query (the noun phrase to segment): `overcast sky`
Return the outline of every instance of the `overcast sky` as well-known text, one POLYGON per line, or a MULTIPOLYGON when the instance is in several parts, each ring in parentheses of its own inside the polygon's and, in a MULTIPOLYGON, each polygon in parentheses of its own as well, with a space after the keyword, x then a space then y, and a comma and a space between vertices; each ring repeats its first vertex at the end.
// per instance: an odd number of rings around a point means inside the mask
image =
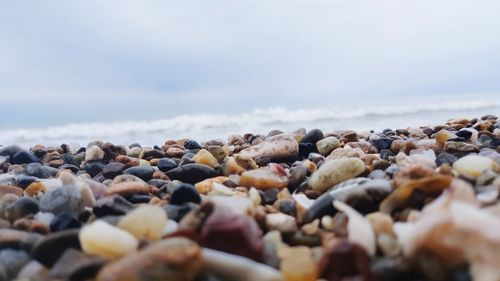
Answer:
POLYGON ((193 1, 149 0, 22 1, 0 0, 0 126, 19 126, 57 124, 72 122, 158 118, 186 112, 227 112, 280 105, 295 106, 333 103, 345 97, 450 94, 500 92, 500 1, 421 0, 413 1, 303 0, 255 1, 213 0, 193 1))

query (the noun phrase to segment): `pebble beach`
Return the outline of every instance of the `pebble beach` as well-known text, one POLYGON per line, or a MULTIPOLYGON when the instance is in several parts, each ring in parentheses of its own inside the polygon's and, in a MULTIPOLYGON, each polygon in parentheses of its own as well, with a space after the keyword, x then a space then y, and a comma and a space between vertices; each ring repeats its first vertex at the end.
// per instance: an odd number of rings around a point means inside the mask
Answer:
POLYGON ((287 130, 272 129, 266 134, 249 133, 228 135, 226 139, 200 140, 187 138, 166 140, 156 145, 123 144, 97 140, 82 146, 72 144, 0 145, 0 280, 37 281, 59 280, 134 281, 164 280, 175 281, 381 281, 385 280, 444 281, 499 281, 500 274, 500 118, 492 114, 437 120, 441 125, 404 127, 370 131, 305 129, 287 130))

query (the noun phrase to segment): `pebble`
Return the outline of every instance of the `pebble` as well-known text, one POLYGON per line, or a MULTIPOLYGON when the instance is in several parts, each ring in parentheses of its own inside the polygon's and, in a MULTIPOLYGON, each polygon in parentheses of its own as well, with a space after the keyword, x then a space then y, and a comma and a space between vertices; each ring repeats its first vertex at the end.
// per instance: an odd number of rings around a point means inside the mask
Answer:
POLYGON ((0 252, 0 280, 5 281, 11 280, 15 280, 18 273, 30 260, 29 256, 26 252, 18 250, 10 249, 2 249, 0 252))
POLYGON ((93 211, 96 216, 99 217, 118 215, 123 215, 130 211, 130 210, 135 209, 133 205, 123 197, 119 195, 113 195, 106 197, 104 197, 96 201, 96 203, 93 208, 93 211))
POLYGON ((206 219, 201 230, 201 245, 213 249, 234 254, 252 259, 258 261, 262 259, 263 251, 263 246, 262 233, 254 219, 246 216, 234 214, 225 210, 217 209, 206 219))
POLYGON ((122 163, 118 162, 111 162, 103 167, 102 174, 106 179, 113 179, 117 176, 118 176, 122 174, 126 167, 126 165, 122 163))
POLYGON ((308 181, 308 184, 312 189, 320 191, 325 191, 335 185, 343 181, 350 179, 359 175, 365 170, 365 166, 363 162, 359 159, 355 158, 346 158, 344 159, 336 159, 327 161, 315 172, 311 176, 308 181))
POLYGON ((318 277, 317 267, 312 257, 312 253, 310 248, 304 246, 298 247, 288 247, 279 251, 279 254, 281 258, 280 266, 280 270, 283 274, 286 281, 316 281, 318 277))
POLYGON ((31 198, 27 197, 21 197, 6 207, 5 211, 5 215, 7 219, 11 222, 27 216, 36 214, 39 210, 39 206, 37 201, 31 198))
POLYGON ((104 157, 104 152, 99 146, 95 145, 87 149, 85 153, 85 161, 100 160, 102 160, 104 157))
POLYGON ((366 214, 378 210, 379 203, 392 192, 392 187, 389 181, 382 179, 354 178, 356 179, 348 180, 335 186, 314 201, 313 205, 307 210, 307 221, 311 221, 317 218, 320 218, 325 215, 333 215, 338 211, 333 207, 332 202, 336 200, 349 204, 355 209, 362 213, 366 214))
POLYGON ((129 195, 131 195, 139 193, 148 193, 150 190, 148 186, 145 182, 141 181, 123 181, 125 182, 120 182, 113 184, 107 189, 107 193, 110 195, 116 194, 124 196, 129 195))
POLYGON ((10 162, 13 164, 28 164, 32 163, 37 162, 39 161, 38 157, 36 157, 33 153, 23 150, 19 150, 13 155, 10 162))
POLYGON ((80 190, 77 186, 73 185, 66 185, 59 188, 51 190, 44 194, 40 199, 39 205, 41 211, 54 213, 56 215, 62 212, 67 212, 77 217, 84 209, 84 202, 81 195, 80 190))
POLYGON ((269 166, 248 171, 243 172, 241 176, 239 184, 246 187, 254 187, 260 189, 267 189, 276 188, 280 189, 286 187, 288 183, 288 178, 285 171, 280 165, 276 164, 270 164, 269 166))
POLYGON ((195 163, 199 164, 203 164, 211 167, 214 168, 218 166, 218 161, 209 151, 205 149, 200 149, 197 154, 192 158, 195 163))
POLYGON ((170 203, 176 205, 181 205, 188 202, 191 202, 199 204, 201 202, 201 198, 196 189, 193 185, 189 184, 182 184, 179 186, 172 192, 171 199, 170 203))
POLYGON ((61 212, 50 221, 50 229, 52 232, 56 232, 69 229, 79 229, 82 225, 74 216, 67 212, 61 212))
POLYGON ((488 170, 493 168, 495 164, 494 161, 487 157, 473 155, 469 155, 459 159, 453 163, 453 169, 459 173, 467 176, 474 177, 478 177, 484 172, 488 170))
POLYGON ((163 172, 167 172, 177 167, 177 163, 173 160, 169 158, 163 158, 159 160, 157 164, 158 169, 163 172))
POLYGON ((99 273, 96 279, 97 281, 148 280, 190 281, 195 279, 203 266, 201 249, 197 244, 185 238, 172 238, 156 242, 135 253, 129 255, 105 266, 99 273))
POLYGON ((131 211, 125 216, 121 219, 117 226, 122 229, 127 231, 133 235, 139 240, 158 240, 161 238, 162 234, 167 222, 167 216, 165 211, 161 207, 152 205, 144 205, 146 206, 141 206, 131 211))
POLYGON ((98 220, 83 227, 79 234, 79 238, 83 251, 88 254, 103 257, 109 259, 116 259, 136 251, 138 247, 138 240, 133 235, 126 231, 113 226, 101 220, 98 220))
POLYGON ((335 149, 339 147, 340 147, 340 141, 336 138, 332 136, 331 136, 320 140, 316 142, 316 146, 319 153, 325 156, 329 154, 335 149))
POLYGON ((132 167, 125 170, 124 171, 123 173, 126 174, 133 175, 141 179, 146 182, 152 179, 153 175, 153 174, 155 171, 153 167, 149 166, 135 166, 137 167, 132 167))
POLYGON ((218 175, 216 171, 211 167, 206 165, 200 164, 186 164, 171 170, 166 173, 170 179, 178 180, 186 183, 195 184, 204 180, 208 178, 212 178, 218 175))
POLYGON ((32 246, 31 253, 32 257, 36 260, 42 264, 47 267, 52 267, 54 263, 58 260, 67 249, 80 249, 81 245, 78 237, 79 233, 79 229, 71 229, 47 235, 40 239, 32 246))
POLYGON ((243 156, 254 158, 261 156, 269 156, 274 161, 285 159, 293 159, 298 157, 299 150, 298 143, 292 135, 286 134, 279 134, 267 138, 261 143, 242 150, 240 153, 243 156))
POLYGON ((296 231, 297 230, 297 226, 296 219, 292 216, 281 213, 274 213, 270 214, 266 214, 266 225, 267 226, 269 230, 277 230, 281 232, 282 233, 291 233, 296 231))
POLYGON ((88 280, 92 279, 97 275, 98 271, 102 268, 106 261, 105 259, 97 257, 91 256, 85 254, 80 251, 73 249, 67 249, 64 253, 53 266, 50 272, 51 277, 53 277, 59 280, 88 280))
POLYGON ((444 151, 450 153, 464 152, 466 153, 475 152, 479 152, 479 148, 473 144, 463 142, 459 142, 447 141, 444 146, 444 151))

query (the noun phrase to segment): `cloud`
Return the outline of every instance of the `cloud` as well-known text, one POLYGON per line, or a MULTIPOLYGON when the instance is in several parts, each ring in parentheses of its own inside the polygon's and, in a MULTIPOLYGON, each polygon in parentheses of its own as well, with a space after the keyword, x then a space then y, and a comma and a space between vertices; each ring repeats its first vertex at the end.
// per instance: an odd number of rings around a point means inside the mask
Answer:
MULTIPOLYGON (((28 6, 12 1, 3 1, 0 7, 0 97, 4 104, 16 105, 36 99, 39 106, 58 105, 92 100, 103 102, 95 109, 106 109, 117 118, 128 118, 116 108, 134 108, 147 115, 150 109, 176 112, 181 110, 192 111, 221 110, 230 108, 263 107, 284 103, 299 105, 316 102, 334 101, 345 96, 447 94, 465 92, 500 91, 500 82, 496 77, 500 60, 500 37, 495 36, 500 28, 500 20, 496 14, 500 7, 499 1, 431 0, 409 1, 314 0, 305 2, 292 0, 262 1, 231 1, 227 0, 197 1, 152 0, 140 1, 32 1, 28 6)), ((68 112, 68 118, 83 120, 92 116, 68 112)))

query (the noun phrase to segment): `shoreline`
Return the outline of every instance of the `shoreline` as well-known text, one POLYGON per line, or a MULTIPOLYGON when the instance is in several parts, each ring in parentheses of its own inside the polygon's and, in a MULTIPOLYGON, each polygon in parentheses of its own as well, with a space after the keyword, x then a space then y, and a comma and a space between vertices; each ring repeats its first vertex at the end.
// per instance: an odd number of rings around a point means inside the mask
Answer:
POLYGON ((230 135, 226 140, 211 140, 200 143, 193 139, 169 140, 155 146, 123 145, 94 140, 83 148, 71 143, 54 146, 35 145, 25 149, 15 145, 0 146, 0 280, 47 280, 54 277, 63 280, 162 280, 227 281, 231 280, 292 281, 341 280, 348 277, 366 280, 462 280, 497 280, 500 255, 500 119, 492 114, 474 118, 454 118, 435 126, 394 128, 372 132, 349 130, 271 130, 265 135, 247 133, 230 135))

